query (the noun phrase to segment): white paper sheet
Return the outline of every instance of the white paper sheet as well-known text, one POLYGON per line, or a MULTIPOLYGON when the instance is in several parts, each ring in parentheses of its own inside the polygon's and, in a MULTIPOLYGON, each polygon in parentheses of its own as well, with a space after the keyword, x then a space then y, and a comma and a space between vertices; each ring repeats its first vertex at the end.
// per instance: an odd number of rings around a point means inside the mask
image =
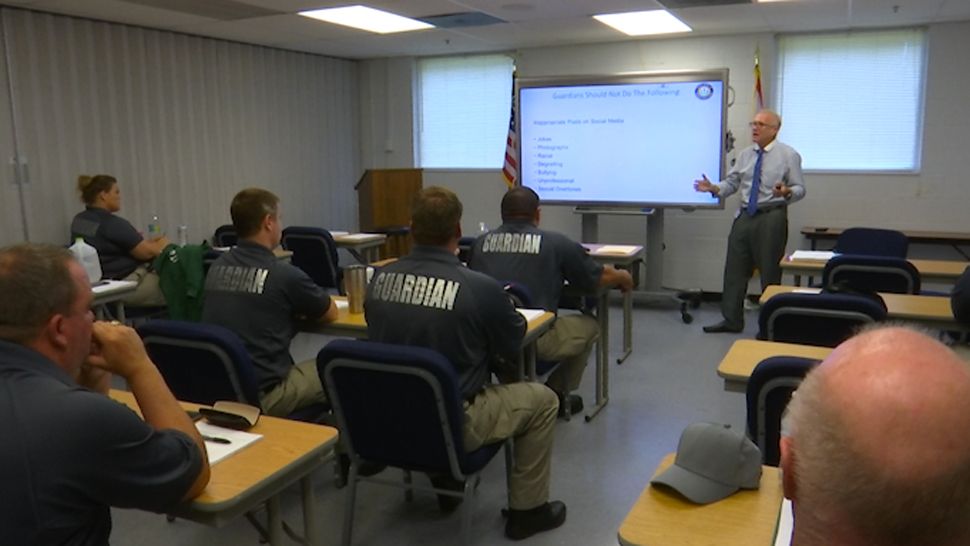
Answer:
POLYGON ((341 240, 350 241, 370 240, 381 236, 380 234, 366 233, 356 233, 352 234, 340 235, 341 240))
POLYGON ((537 318, 546 312, 544 309, 536 309, 520 308, 515 309, 524 317, 526 318, 527 322, 537 318))
POLYGON ((231 455, 262 438, 262 435, 217 426, 204 422, 200 421, 196 423, 196 427, 203 436, 228 440, 229 444, 210 441, 206 441, 205 443, 210 465, 215 463, 231 455))
POLYGON ((137 286, 137 281, 113 280, 102 280, 92 287, 92 292, 96 295, 109 293, 124 288, 137 286))
POLYGON ((828 261, 837 253, 831 251, 795 250, 790 257, 793 260, 807 260, 828 261))
POLYGON ((777 526, 774 546, 790 546, 793 529, 793 517, 792 504, 790 500, 786 498, 782 503, 777 526))
POLYGON ((634 245, 603 245, 591 253, 595 255, 620 255, 625 256, 635 251, 637 247, 634 245))

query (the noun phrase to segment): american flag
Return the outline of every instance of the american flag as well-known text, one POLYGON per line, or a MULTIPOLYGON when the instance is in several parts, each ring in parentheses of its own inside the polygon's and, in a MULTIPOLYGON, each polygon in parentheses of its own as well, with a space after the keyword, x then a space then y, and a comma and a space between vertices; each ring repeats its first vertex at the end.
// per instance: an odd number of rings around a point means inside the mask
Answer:
POLYGON ((510 189, 517 185, 518 177, 517 141, 516 122, 515 75, 513 71, 512 86, 512 96, 509 125, 502 173, 507 185, 510 189))
POLYGON ((760 58, 760 47, 756 47, 754 69, 754 76, 755 80, 754 87, 754 97, 756 110, 761 110, 765 108, 765 106, 761 79, 760 58))

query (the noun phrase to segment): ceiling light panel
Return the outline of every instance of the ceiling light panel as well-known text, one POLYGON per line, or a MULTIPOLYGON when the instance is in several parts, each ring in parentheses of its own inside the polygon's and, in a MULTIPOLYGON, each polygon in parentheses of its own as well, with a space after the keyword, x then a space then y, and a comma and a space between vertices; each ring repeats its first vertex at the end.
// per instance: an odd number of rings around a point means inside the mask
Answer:
POLYGON ((359 5, 299 12, 300 15, 336 24, 382 34, 404 32, 431 28, 435 28, 430 24, 391 13, 359 5))
POLYGON ((689 32, 693 30, 666 10, 651 10, 645 11, 594 15, 593 18, 630 36, 638 36, 689 32))

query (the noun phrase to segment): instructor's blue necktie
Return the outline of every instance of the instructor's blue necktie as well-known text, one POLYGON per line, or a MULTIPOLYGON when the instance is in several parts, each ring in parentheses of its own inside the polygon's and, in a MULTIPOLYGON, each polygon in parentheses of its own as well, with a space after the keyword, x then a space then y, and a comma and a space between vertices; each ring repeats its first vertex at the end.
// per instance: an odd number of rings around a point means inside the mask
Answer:
POLYGON ((747 205, 746 212, 749 216, 753 216, 757 213, 758 207, 758 197, 760 192, 761 172, 764 150, 759 148, 757 151, 757 159, 755 164, 751 188, 747 205))

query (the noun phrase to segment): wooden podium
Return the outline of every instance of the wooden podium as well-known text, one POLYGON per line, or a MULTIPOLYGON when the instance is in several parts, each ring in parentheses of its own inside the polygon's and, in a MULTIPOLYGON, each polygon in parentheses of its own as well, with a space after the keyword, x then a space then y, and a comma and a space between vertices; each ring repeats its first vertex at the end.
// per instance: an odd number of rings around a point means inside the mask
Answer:
POLYGON ((381 250, 381 259, 406 255, 411 249, 411 240, 409 232, 410 220, 410 208, 413 197, 422 187, 422 169, 367 169, 354 188, 358 191, 358 199, 360 231, 384 233, 389 236, 381 250))

